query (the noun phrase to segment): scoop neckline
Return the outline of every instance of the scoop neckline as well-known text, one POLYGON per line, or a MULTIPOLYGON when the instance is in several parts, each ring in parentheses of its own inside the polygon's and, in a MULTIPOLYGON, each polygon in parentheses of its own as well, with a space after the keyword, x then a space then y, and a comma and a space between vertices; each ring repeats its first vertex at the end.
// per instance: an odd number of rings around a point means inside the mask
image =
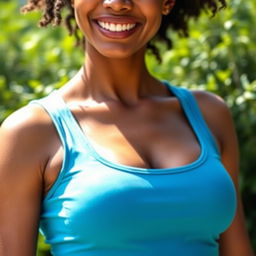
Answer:
POLYGON ((196 137, 199 144, 200 149, 200 153, 196 160, 195 160, 190 163, 183 165, 175 167, 165 168, 146 168, 126 165, 119 163, 112 162, 107 159, 99 154, 90 141, 90 140, 86 134, 82 129, 71 110, 60 94, 58 90, 53 91, 58 95, 58 97, 70 118, 72 122, 72 125, 74 125, 79 137, 80 137, 82 144, 86 145, 90 155, 96 160, 102 164, 113 169, 113 168, 117 170, 134 173, 149 174, 169 174, 173 173, 186 172, 194 169, 202 164, 205 160, 207 155, 207 151, 202 137, 198 125, 195 125, 195 122, 192 122, 191 118, 192 112, 188 113, 189 111, 185 105, 184 101, 178 93, 175 91, 180 89, 179 88, 171 84, 167 81, 162 81, 162 84, 166 86, 169 90, 178 100, 180 104, 186 118, 191 127, 193 132, 196 137))

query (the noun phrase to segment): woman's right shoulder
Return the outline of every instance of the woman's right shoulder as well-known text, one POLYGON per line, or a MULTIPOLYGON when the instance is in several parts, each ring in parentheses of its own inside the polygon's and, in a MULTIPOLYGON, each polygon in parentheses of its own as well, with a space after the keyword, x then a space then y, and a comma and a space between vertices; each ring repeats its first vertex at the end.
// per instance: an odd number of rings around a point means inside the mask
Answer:
POLYGON ((14 112, 8 117, 5 119, 0 128, 0 132, 1 148, 5 148, 15 155, 19 154, 24 156, 29 154, 31 160, 33 156, 35 160, 42 161, 48 157, 47 155, 50 147, 51 142, 56 136, 56 131, 52 123, 51 119, 47 113, 42 107, 32 104, 30 104, 14 112))
POLYGON ((41 107, 34 104, 30 104, 23 107, 19 109, 14 112, 4 120, 1 126, 1 131, 10 135, 18 137, 19 136, 31 137, 40 135, 42 136, 52 129, 49 129, 52 125, 51 119, 45 110, 41 107))

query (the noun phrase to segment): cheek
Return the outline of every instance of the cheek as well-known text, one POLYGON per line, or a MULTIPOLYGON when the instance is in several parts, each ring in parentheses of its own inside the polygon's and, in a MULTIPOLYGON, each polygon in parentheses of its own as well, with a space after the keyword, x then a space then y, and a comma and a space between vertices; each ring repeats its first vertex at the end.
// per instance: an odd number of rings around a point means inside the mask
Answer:
POLYGON ((155 27, 159 27, 161 23, 162 19, 162 1, 160 0, 138 0, 138 1, 140 5, 140 9, 142 10, 143 14, 147 19, 147 21, 151 26, 155 27))
POLYGON ((145 17, 147 17, 146 30, 150 37, 152 38, 158 31, 161 25, 162 19, 162 15, 159 14, 159 12, 148 11, 148 12, 144 14, 148 16, 145 17))
POLYGON ((74 7, 75 17, 76 22, 79 27, 81 31, 85 36, 86 32, 90 26, 89 20, 88 18, 90 14, 88 10, 93 10, 94 6, 93 1, 83 0, 76 0, 75 3, 74 7))
POLYGON ((152 13, 157 13, 155 12, 159 13, 160 12, 161 14, 163 4, 163 0, 135 0, 139 6, 145 10, 150 11, 150 9, 152 13))
POLYGON ((75 10, 74 11, 75 15, 75 19, 78 26, 83 33, 84 33, 84 27, 85 27, 87 22, 85 22, 86 20, 82 12, 81 13, 81 8, 78 7, 80 6, 76 6, 75 10))

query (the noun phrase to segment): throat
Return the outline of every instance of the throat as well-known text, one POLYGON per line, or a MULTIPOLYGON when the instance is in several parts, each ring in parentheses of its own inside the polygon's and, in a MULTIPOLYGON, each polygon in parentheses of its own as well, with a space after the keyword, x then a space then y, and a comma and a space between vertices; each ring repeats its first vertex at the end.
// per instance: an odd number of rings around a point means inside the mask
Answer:
POLYGON ((83 68, 81 69, 80 74, 86 92, 98 101, 111 100, 123 102, 129 105, 129 101, 133 105, 139 98, 148 96, 158 92, 159 88, 153 88, 155 87, 159 87, 159 81, 152 77, 147 70, 144 59, 141 56, 144 50, 129 57, 120 59, 116 58, 116 59, 107 58, 101 55, 91 48, 87 52, 86 61, 83 68))

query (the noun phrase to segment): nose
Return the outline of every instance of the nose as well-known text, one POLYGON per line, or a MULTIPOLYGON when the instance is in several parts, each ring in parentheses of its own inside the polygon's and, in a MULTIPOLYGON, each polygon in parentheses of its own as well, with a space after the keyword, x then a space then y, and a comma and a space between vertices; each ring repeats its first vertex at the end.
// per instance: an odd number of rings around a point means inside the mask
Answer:
POLYGON ((111 10, 119 12, 121 11, 123 12, 131 10, 132 6, 132 0, 104 0, 103 2, 103 6, 108 9, 113 9, 111 10))

